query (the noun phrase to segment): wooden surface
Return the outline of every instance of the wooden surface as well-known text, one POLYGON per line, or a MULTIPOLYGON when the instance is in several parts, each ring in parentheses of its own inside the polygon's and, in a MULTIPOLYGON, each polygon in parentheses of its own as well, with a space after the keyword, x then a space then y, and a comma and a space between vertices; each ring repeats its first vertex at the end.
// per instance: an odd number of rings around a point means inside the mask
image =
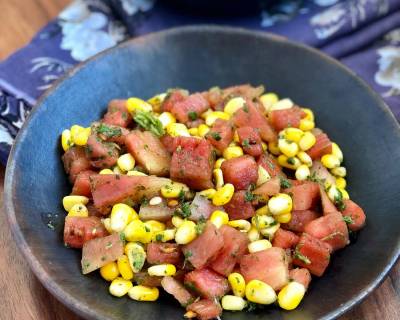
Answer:
MULTIPOLYGON (((50 295, 35 277, 18 251, 9 230, 4 212, 0 212, 0 273, 0 290, 2 297, 2 302, 0 306, 0 319, 9 320, 13 319, 22 320, 76 320, 80 319, 50 295)), ((70 0, 0 0, 0 59, 4 58, 12 52, 26 44, 38 29, 55 16, 70 0)), ((400 319, 400 261, 382 285, 361 304, 339 319, 344 320, 396 320, 400 319)), ((0 204, 3 208, 3 192, 4 168, 0 167, 0 204)))

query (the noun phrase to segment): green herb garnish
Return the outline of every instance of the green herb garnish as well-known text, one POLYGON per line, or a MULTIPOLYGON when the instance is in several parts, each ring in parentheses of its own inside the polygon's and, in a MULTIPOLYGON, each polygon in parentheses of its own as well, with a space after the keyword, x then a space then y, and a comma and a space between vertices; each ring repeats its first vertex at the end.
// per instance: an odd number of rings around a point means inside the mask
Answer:
POLYGON ((292 185, 288 180, 284 178, 280 178, 280 184, 281 188, 286 189, 292 187, 292 185))
POLYGON ((296 249, 294 253, 294 258, 295 258, 301 261, 306 264, 311 264, 311 263, 310 259, 306 256, 300 253, 296 247, 296 249))
POLYGON ((250 202, 254 200, 257 197, 249 190, 247 190, 245 194, 245 200, 246 202, 250 202))
POLYGON ((188 116, 190 120, 194 121, 198 119, 198 114, 194 111, 190 111, 189 113, 188 111, 188 116))
POLYGON ((354 220, 349 216, 343 216, 343 220, 347 223, 345 224, 353 224, 354 222, 354 220))
POLYGON ((202 234, 206 225, 206 219, 203 217, 202 216, 198 222, 195 227, 196 233, 198 235, 202 234))
POLYGON ((214 140, 219 141, 221 140, 221 136, 220 133, 216 132, 211 132, 210 135, 214 140))
POLYGON ((110 138, 123 135, 122 134, 122 132, 121 128, 113 128, 101 123, 97 128, 96 130, 98 134, 101 134, 107 137, 108 138, 110 138))
POLYGON ((248 139, 244 139, 242 143, 243 147, 248 148, 250 147, 250 144, 248 139))
POLYGON ((164 130, 162 124, 159 119, 158 119, 150 112, 141 111, 137 111, 134 117, 135 122, 139 124, 140 126, 146 130, 153 132, 156 136, 160 137, 160 136, 164 135, 164 130))

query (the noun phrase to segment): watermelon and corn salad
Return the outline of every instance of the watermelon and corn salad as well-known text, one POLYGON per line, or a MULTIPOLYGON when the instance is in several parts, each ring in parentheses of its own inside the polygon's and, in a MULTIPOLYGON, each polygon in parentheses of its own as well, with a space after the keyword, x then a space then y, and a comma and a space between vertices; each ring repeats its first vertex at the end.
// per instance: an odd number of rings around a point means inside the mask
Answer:
POLYGON ((246 84, 222 89, 215 87, 206 92, 192 93, 182 89, 171 89, 146 101, 136 97, 110 101, 104 117, 89 127, 74 125, 62 132, 63 163, 72 185, 72 193, 63 198, 63 206, 68 213, 65 219, 64 240, 66 246, 82 250, 82 274, 97 272, 108 282, 109 293, 117 298, 125 296, 138 301, 157 301, 161 289, 173 296, 186 311, 185 317, 205 320, 219 317, 223 310, 238 311, 273 304, 287 310, 295 309, 301 302, 313 277, 321 277, 329 265, 331 255, 349 244, 353 234, 365 225, 364 210, 351 200, 346 189, 345 170, 341 148, 316 126, 312 110, 300 107, 288 99, 279 99, 275 93, 264 93, 263 86, 256 87, 246 84))

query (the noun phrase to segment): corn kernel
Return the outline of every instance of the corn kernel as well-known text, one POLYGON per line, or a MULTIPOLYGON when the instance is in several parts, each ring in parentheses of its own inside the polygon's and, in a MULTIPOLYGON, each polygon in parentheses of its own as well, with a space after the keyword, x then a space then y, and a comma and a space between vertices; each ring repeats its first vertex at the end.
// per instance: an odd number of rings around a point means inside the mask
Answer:
POLYGON ((159 221, 155 220, 149 220, 144 222, 145 228, 146 226, 151 229, 152 232, 156 232, 163 231, 166 229, 166 225, 163 223, 159 221))
POLYGON ((261 207, 255 211, 256 213, 256 215, 266 215, 270 214, 268 207, 268 205, 264 205, 266 206, 261 207))
POLYGON ((160 264, 158 265, 154 265, 148 268, 148 274, 151 276, 174 276, 176 273, 176 267, 172 264, 160 264))
POLYGON ((161 195, 165 198, 178 198, 181 193, 187 191, 188 191, 188 187, 185 184, 171 181, 170 183, 165 185, 161 187, 161 195))
POLYGON ((314 121, 309 120, 305 118, 303 119, 301 119, 299 124, 299 128, 304 131, 312 131, 310 130, 314 129, 315 125, 314 121))
POLYGON ((115 232, 119 232, 123 231, 128 224, 133 220, 135 219, 139 219, 139 217, 135 210, 129 206, 123 203, 118 203, 113 206, 110 217, 111 221, 111 229, 115 232))
POLYGON ((300 160, 296 157, 286 157, 288 156, 281 154, 278 158, 278 163, 280 166, 294 170, 296 170, 301 164, 300 160))
POLYGON ((117 166, 116 165, 113 169, 113 173, 116 174, 122 175, 125 173, 117 166))
POLYGON ((237 272, 229 274, 228 279, 228 281, 230 285, 235 296, 240 297, 244 297, 245 295, 245 288, 246 286, 244 277, 239 273, 235 273, 237 272))
POLYGON ((260 251, 266 250, 272 247, 272 246, 271 242, 265 239, 261 240, 259 240, 251 242, 248 246, 248 249, 250 253, 254 253, 260 251))
POLYGON ((214 169, 213 172, 215 187, 216 185, 217 190, 221 188, 224 184, 224 182, 223 173, 221 169, 214 169))
POLYGON ((136 285, 138 286, 134 286, 129 290, 128 294, 131 299, 138 301, 155 301, 158 299, 159 295, 159 291, 157 287, 148 287, 140 285, 136 285))
POLYGON ((205 118, 213 112, 213 111, 214 110, 210 108, 208 109, 200 115, 202 117, 200 118, 207 119, 205 118))
POLYGON ((327 189, 327 194, 329 198, 332 202, 336 202, 338 199, 342 199, 342 194, 341 192, 336 186, 332 185, 327 189))
POLYGON ((205 121, 207 126, 212 126, 213 124, 217 119, 228 120, 230 119, 230 115, 227 113, 219 111, 213 111, 206 116, 205 121))
POLYGON ((160 93, 162 94, 158 94, 147 100, 148 103, 151 104, 152 108, 155 112, 157 112, 161 111, 161 106, 167 95, 167 93, 160 93))
POLYGON ((187 220, 182 223, 177 229, 175 235, 175 242, 182 245, 187 244, 194 240, 195 239, 197 235, 196 230, 196 225, 193 221, 187 220))
POLYGON ((339 188, 340 193, 341 192, 343 200, 349 200, 350 198, 348 192, 343 188, 339 188))
POLYGON ((127 280, 125 280, 122 278, 115 278, 111 283, 109 287, 109 291, 111 295, 118 297, 121 297, 127 294, 128 292, 132 287, 133 286, 131 281, 127 280))
POLYGON ((271 178, 270 174, 268 172, 263 166, 259 165, 258 168, 258 178, 256 184, 258 186, 270 180, 271 178))
POLYGON ((111 233, 109 234, 113 233, 113 230, 111 228, 111 219, 109 218, 104 218, 106 219, 102 219, 102 222, 104 226, 108 233, 111 233))
POLYGON ((198 193, 202 196, 208 199, 212 199, 216 192, 216 190, 212 188, 208 189, 206 189, 198 193))
POLYGON ((297 128, 293 128, 291 127, 289 128, 285 128, 287 129, 283 130, 283 134, 285 139, 298 143, 302 138, 304 134, 305 133, 301 130, 297 128))
POLYGON ((263 152, 267 151, 268 149, 268 147, 266 143, 265 142, 261 142, 261 144, 263 152))
POLYGON ((182 123, 170 123, 166 128, 167 133, 171 136, 174 137, 184 136, 185 137, 189 137, 191 136, 189 132, 187 127, 182 123))
POLYGON ((69 212, 74 205, 77 204, 81 204, 85 205, 89 202, 89 198, 85 197, 86 196, 71 195, 69 196, 65 196, 63 199, 63 206, 66 211, 69 212))
POLYGON ((87 144, 88 139, 91 133, 91 128, 89 127, 87 128, 83 128, 73 136, 72 135, 73 143, 79 146, 83 146, 87 144))
POLYGON ((251 242, 259 240, 261 238, 261 234, 260 233, 256 227, 252 226, 248 232, 247 234, 250 241, 251 242))
POLYGON ((280 223, 289 223, 291 221, 292 215, 291 213, 285 213, 287 214, 283 214, 276 216, 276 221, 280 223))
POLYGON ((279 149, 285 156, 290 157, 294 157, 298 153, 299 149, 298 145, 294 142, 289 140, 283 139, 279 139, 278 142, 278 147, 279 149))
POLYGON ((247 302, 241 297, 240 297, 233 295, 226 295, 222 297, 221 301, 221 305, 224 310, 233 311, 240 311, 244 309, 247 305, 247 302))
POLYGON ((272 154, 277 156, 281 153, 279 148, 278 145, 277 141, 273 141, 268 143, 268 149, 272 154))
POLYGON ((146 253, 144 249, 139 243, 132 242, 125 244, 125 254, 127 255, 129 262, 129 264, 133 272, 136 273, 140 272, 146 260, 146 253))
POLYGON ((101 174, 114 174, 114 172, 110 169, 103 169, 98 173, 101 174))
POLYGON ((280 100, 271 106, 270 111, 278 110, 289 109, 293 107, 294 105, 293 101, 287 98, 280 100))
POLYGON ((342 167, 336 167, 332 169, 331 168, 331 173, 336 176, 339 177, 343 178, 345 177, 347 173, 346 168, 341 166, 342 167))
POLYGON ((246 101, 241 97, 236 97, 231 99, 225 104, 224 111, 224 112, 232 116, 233 114, 245 105, 246 101))
POLYGON ((222 164, 225 160, 224 158, 218 158, 215 163, 214 166, 215 169, 220 169, 222 164))
POLYGON ((121 170, 121 171, 125 172, 129 171, 133 169, 135 165, 135 160, 131 154, 129 153, 127 153, 120 156, 117 161, 118 166, 121 170))
POLYGON ((238 219, 240 220, 232 220, 228 222, 228 225, 237 229, 238 229, 243 232, 248 232, 251 228, 251 224, 249 221, 242 219, 238 219))
MULTIPOLYGON (((231 199, 234 193, 234 187, 232 184, 228 183, 229 184, 225 184, 224 186, 217 190, 212 200, 213 204, 217 206, 221 206, 227 204, 231 199)), ((221 169, 217 169, 215 170, 219 170, 221 169)))
POLYGON ((223 157, 227 160, 238 157, 243 155, 243 150, 241 147, 237 146, 228 146, 223 152, 223 157))
POLYGON ((303 110, 306 114, 305 119, 309 120, 314 122, 315 119, 314 114, 312 110, 308 108, 302 108, 302 112, 303 110))
POLYGON ((194 127, 195 128, 190 128, 188 129, 189 133, 193 136, 196 136, 200 135, 198 133, 198 128, 194 127))
POLYGON ((67 129, 63 130, 63 131, 61 135, 61 142, 63 150, 66 151, 73 145, 71 134, 71 131, 67 129))
POLYGON ((240 139, 237 131, 236 129, 234 132, 233 138, 233 142, 238 143, 236 144, 240 143, 240 139))
POLYGON ((198 315, 194 312, 190 310, 188 311, 184 314, 184 318, 189 319, 196 318, 197 316, 198 315))
POLYGON ((340 161, 337 157, 332 154, 326 154, 321 157, 321 161, 322 165, 329 169, 333 169, 333 168, 341 166, 340 165, 340 161))
POLYGON ((229 220, 229 217, 227 213, 223 211, 219 210, 217 210, 213 212, 210 217, 210 221, 218 228, 225 224, 228 224, 229 220))
POLYGON ((175 123, 176 123, 176 118, 171 114, 173 113, 167 112, 162 112, 158 118, 160 121, 164 129, 168 127, 170 124, 175 123))
POLYGON ((271 240, 276 232, 280 227, 280 223, 276 223, 278 224, 271 226, 264 229, 261 229, 260 232, 262 235, 270 240, 271 240))
POLYGON ((252 217, 251 222, 252 220, 252 225, 258 229, 258 230, 263 229, 272 225, 275 223, 275 219, 271 216, 267 215, 257 215, 256 213, 256 215, 252 217))
POLYGON ((337 144, 333 142, 332 145, 332 154, 338 158, 340 162, 340 164, 343 160, 343 154, 340 148, 337 144))
POLYGON ((275 196, 271 197, 268 202, 268 208, 272 215, 278 215, 285 214, 291 212, 292 208, 292 199, 289 195, 282 193, 280 193, 275 196))
POLYGON ((310 132, 308 131, 306 132, 305 132, 303 136, 299 141, 299 145, 300 149, 304 151, 308 150, 315 145, 316 141, 316 139, 314 135, 310 132))
POLYGON ((134 170, 130 170, 125 174, 128 176, 146 176, 148 175, 140 171, 134 170))
POLYGON ((82 204, 75 204, 71 209, 68 214, 68 216, 79 217, 88 217, 89 213, 88 214, 88 210, 86 206, 82 204))
POLYGON ((180 203, 175 199, 170 200, 168 202, 168 206, 171 207, 175 207, 180 203))
POLYGON ((175 238, 176 230, 178 229, 166 229, 166 230, 155 233, 154 237, 156 241, 165 242, 167 242, 172 240, 175 238))
POLYGON ((198 127, 198 133, 200 137, 205 137, 205 136, 210 130, 210 129, 207 125, 203 124, 200 124, 198 127))
POLYGON ((151 241, 152 235, 150 228, 146 227, 146 225, 141 221, 137 219, 132 221, 125 227, 124 231, 125 237, 127 241, 138 241, 144 243, 148 243, 151 241))
POLYGON ((121 275, 122 278, 126 280, 130 280, 133 279, 134 276, 133 271, 130 265, 129 260, 127 255, 123 255, 119 257, 117 261, 118 270, 121 275))
POLYGON ((279 292, 277 300, 280 307, 286 310, 294 310, 300 303, 304 296, 306 290, 305 289, 304 285, 299 283, 295 281, 291 282, 281 289, 281 291, 279 292))
POLYGON ((337 177, 336 180, 336 186, 340 189, 345 189, 347 184, 347 183, 345 179, 341 177, 337 177))
POLYGON ((100 273, 103 278, 107 281, 112 281, 118 277, 119 273, 118 267, 116 262, 111 262, 105 265, 100 268, 100 273))
POLYGON ((172 223, 174 227, 178 228, 183 224, 185 220, 178 216, 174 215, 171 220, 171 224, 172 223))
POLYGON ((304 151, 300 151, 297 155, 297 158, 308 167, 311 167, 313 162, 312 163, 312 158, 305 152, 304 151))
POLYGON ((298 167, 295 172, 295 176, 297 180, 302 181, 307 180, 307 179, 310 175, 310 170, 308 166, 304 164, 298 167))
POLYGON ((257 280, 251 280, 246 286, 246 296, 247 300, 248 300, 255 303, 262 304, 266 305, 271 304, 276 301, 276 294, 272 287, 265 283, 261 281, 257 280))
POLYGON ((70 130, 71 134, 72 141, 74 141, 74 137, 80 132, 85 129, 85 128, 79 125, 73 125, 70 130))
POLYGON ((126 102, 126 107, 128 111, 132 114, 133 114, 138 111, 141 111, 150 112, 153 110, 152 105, 145 101, 141 99, 134 97, 130 97, 132 98, 128 98, 126 102))
POLYGON ((259 97, 259 99, 265 110, 265 113, 269 111, 274 104, 276 104, 279 100, 278 96, 274 93, 267 93, 263 95, 259 97))

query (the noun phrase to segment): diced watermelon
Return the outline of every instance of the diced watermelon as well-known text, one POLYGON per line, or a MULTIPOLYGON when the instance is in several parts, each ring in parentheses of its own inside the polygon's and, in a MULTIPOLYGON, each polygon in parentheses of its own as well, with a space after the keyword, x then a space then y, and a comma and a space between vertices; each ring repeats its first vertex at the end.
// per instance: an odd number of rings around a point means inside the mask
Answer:
POLYGON ((164 100, 161 107, 162 111, 166 111, 171 112, 172 109, 175 104, 186 99, 189 93, 185 90, 179 89, 174 89, 169 92, 167 96, 164 100))
POLYGON ((194 312, 199 320, 208 320, 213 319, 219 317, 222 313, 222 309, 218 302, 217 304, 215 301, 206 299, 202 299, 193 303, 188 306, 187 307, 187 311, 191 311, 194 312))
POLYGON ((349 242, 349 238, 347 226, 342 216, 339 212, 335 212, 321 217, 317 219, 312 221, 305 226, 305 232, 312 236, 321 240, 328 244, 332 249, 334 251, 342 248, 346 246, 349 242))
POLYGON ((82 273, 85 274, 89 273, 113 261, 115 261, 124 254, 124 243, 118 233, 114 233, 108 236, 100 238, 94 238, 84 243, 82 250, 82 258, 81 262, 82 268, 82 273))
POLYGON ((227 293, 230 289, 227 279, 208 268, 204 268, 202 269, 197 269, 186 274, 184 282, 187 287, 194 290, 195 292, 199 293, 202 297, 212 299, 218 299, 227 293))
POLYGON ((247 250, 249 240, 246 234, 239 231, 227 225, 223 225, 219 229, 223 236, 224 240, 224 245, 221 250, 219 255, 210 263, 209 267, 218 273, 222 275, 228 276, 232 271, 237 262, 240 260, 247 250))
POLYGON ((147 244, 147 262, 150 264, 170 264, 179 265, 182 261, 182 254, 178 244, 172 243, 156 243, 155 242, 147 244))
POLYGON ((106 236, 108 233, 98 217, 90 216, 92 217, 76 217, 68 216, 65 218, 64 233, 64 243, 68 246, 74 248, 83 248, 84 243, 92 239, 106 236))
POLYGON ((271 177, 281 176, 285 176, 284 175, 281 168, 275 158, 271 155, 265 152, 259 158, 257 162, 257 164, 261 166, 268 172, 271 177))
POLYGON ((307 210, 315 206, 318 202, 320 196, 320 192, 318 183, 307 181, 300 185, 293 186, 284 190, 284 192, 291 195, 293 202, 293 210, 307 210))
POLYGON ((326 269, 329 264, 330 258, 330 249, 329 245, 322 241, 306 233, 303 233, 297 246, 293 257, 293 264, 308 269, 313 275, 318 276, 322 276, 326 269))
POLYGON ((262 139, 269 142, 277 140, 277 135, 273 128, 270 125, 266 117, 257 109, 252 101, 247 100, 245 106, 237 111, 234 115, 233 118, 234 123, 238 128, 243 127, 248 127, 249 124, 253 127, 258 129, 262 139))
POLYGON ((200 139, 189 137, 180 137, 176 140, 177 146, 173 154, 171 162, 170 175, 173 180, 185 183, 191 188, 197 190, 201 190, 211 188, 213 187, 212 178, 212 173, 214 162, 214 157, 212 147, 209 142, 204 139, 200 139))
POLYGON ((310 210, 302 210, 300 211, 292 211, 291 215, 292 215, 290 222, 285 224, 281 224, 281 228, 289 230, 295 232, 300 233, 304 232, 304 229, 307 224, 312 221, 318 218, 320 215, 318 212, 310 210))
POLYGON ((195 93, 190 95, 184 99, 174 103, 170 111, 177 119, 180 123, 185 123, 192 120, 196 120, 200 115, 208 109, 209 105, 207 100, 199 93, 195 93))
POLYGON ((89 177, 94 174, 98 174, 94 171, 90 170, 86 170, 79 173, 76 178, 71 194, 75 195, 79 195, 89 197, 91 197, 90 182, 90 181, 89 177))
POLYGON ((211 222, 207 222, 206 226, 202 234, 200 235, 194 240, 182 248, 183 253, 186 258, 195 268, 199 269, 205 266, 217 256, 222 248, 224 244, 224 239, 222 234, 211 222))
POLYGON ((73 146, 66 151, 62 157, 62 159, 66 173, 69 174, 69 178, 72 183, 74 183, 76 178, 79 173, 83 171, 90 170, 92 167, 83 147, 73 146))
POLYGON ((279 228, 274 235, 272 245, 275 247, 279 247, 284 249, 288 249, 293 247, 298 244, 299 238, 295 233, 294 233, 290 231, 284 230, 280 228, 279 228))
POLYGON ((184 307, 193 302, 194 298, 192 294, 186 289, 182 283, 172 277, 168 276, 164 276, 161 281, 161 285, 166 292, 174 296, 175 299, 184 307))
POLYGON ((306 116, 306 113, 298 107, 293 107, 288 109, 274 110, 270 113, 270 120, 272 124, 276 131, 280 131, 288 127, 294 127, 298 128, 300 124, 300 120, 306 116))
POLYGON ((332 144, 330 140, 326 134, 323 133, 316 136, 316 142, 313 147, 308 150, 307 152, 313 160, 316 159, 320 158, 324 155, 326 154, 330 154, 332 151, 332 144))
POLYGON ((284 249, 276 247, 273 247, 268 249, 243 256, 240 262, 240 272, 247 282, 256 279, 264 282, 270 285, 275 290, 279 290, 288 283, 289 279, 288 260, 284 249))
POLYGON ((146 272, 139 272, 134 274, 134 281, 139 285, 141 285, 149 287, 159 287, 161 286, 161 282, 163 278, 164 277, 158 276, 151 276, 146 272))
POLYGON ((127 149, 141 166, 145 168, 149 174, 160 176, 168 176, 171 162, 171 156, 158 138, 152 133, 148 131, 133 130, 131 133, 126 136, 125 141, 127 149))
POLYGON ((310 283, 312 279, 309 270, 305 268, 296 268, 289 271, 289 275, 290 279, 296 282, 303 284, 303 285, 305 288, 307 290, 310 283))
POLYGON ((275 195, 279 193, 280 191, 280 179, 279 177, 275 177, 257 187, 253 192, 253 194, 264 196, 266 197, 275 195))
POLYGON ((222 210, 222 207, 218 206, 214 206, 210 200, 203 196, 198 193, 197 192, 190 206, 190 210, 191 214, 189 218, 189 219, 194 221, 198 221, 202 219, 208 219, 213 212, 217 210, 222 210))
POLYGON ((258 177, 258 167, 253 157, 247 155, 234 158, 224 161, 221 166, 221 169, 223 173, 225 183, 229 183, 233 184, 236 190, 244 190, 248 188, 252 184, 256 184, 258 177))
POLYGON ((210 130, 207 134, 206 137, 209 142, 218 150, 222 153, 224 149, 228 147, 229 143, 232 141, 234 132, 233 131, 233 124, 228 121, 223 120, 221 119, 217 119, 212 126, 210 130))
POLYGON ((106 142, 101 139, 95 134, 92 133, 89 137, 87 143, 86 147, 86 151, 91 161, 91 165, 96 168, 110 168, 116 164, 119 156, 119 148, 115 144, 110 142, 106 142))
POLYGON ((263 94, 264 90, 264 86, 260 85, 261 86, 254 87, 249 84, 243 84, 239 85, 233 86, 223 89, 222 93, 224 98, 224 99, 230 96, 241 96, 251 101, 263 94))
POLYGON ((89 216, 93 216, 102 218, 104 215, 104 213, 103 213, 96 209, 96 208, 93 203, 89 202, 86 206, 87 207, 89 216))
POLYGON ((126 107, 126 100, 121 100, 115 99, 117 100, 111 100, 108 106, 108 110, 106 114, 104 115, 103 122, 107 124, 114 125, 126 128, 127 127, 131 124, 132 120, 132 118, 126 107))
POLYGON ((353 231, 356 231, 364 227, 366 218, 366 216, 362 208, 356 204, 356 203, 351 200, 344 200, 345 208, 342 213, 344 217, 348 217, 352 220, 350 221, 352 222, 348 223, 348 228, 353 231))
POLYGON ((257 128, 249 126, 245 126, 237 129, 237 133, 239 137, 240 144, 241 144, 244 152, 254 157, 257 157, 261 155, 263 151, 261 143, 261 138, 257 128))
POLYGON ((250 201, 246 201, 246 191, 242 190, 238 191, 236 191, 232 197, 229 203, 225 205, 224 206, 225 211, 227 212, 231 220, 242 219, 247 219, 255 215, 255 211, 252 205, 251 199, 250 201))
POLYGON ((218 87, 214 87, 208 90, 209 91, 202 92, 203 97, 207 100, 211 108, 215 110, 223 110, 223 99, 224 99, 222 95, 223 94, 222 90, 218 87))
POLYGON ((322 206, 323 214, 326 215, 333 213, 337 213, 338 211, 335 205, 332 203, 324 189, 324 187, 320 186, 320 192, 321 202, 322 206))
POLYGON ((201 119, 197 119, 193 121, 188 121, 186 124, 187 127, 190 128, 195 128, 202 124, 206 123, 205 122, 204 120, 200 118, 201 119))

